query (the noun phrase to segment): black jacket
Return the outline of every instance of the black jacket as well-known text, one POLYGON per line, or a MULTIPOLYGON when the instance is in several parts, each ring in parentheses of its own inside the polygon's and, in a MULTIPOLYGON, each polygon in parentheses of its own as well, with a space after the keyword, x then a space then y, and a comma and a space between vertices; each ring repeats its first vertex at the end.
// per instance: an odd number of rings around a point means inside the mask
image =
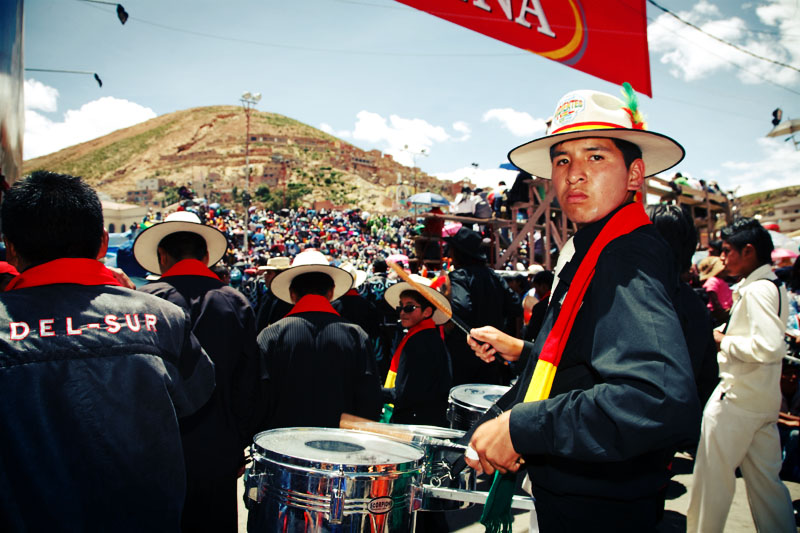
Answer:
POLYGON ((261 378, 266 380, 271 400, 265 429, 300 426, 328 427, 337 428, 342 412, 377 420, 381 407, 381 392, 375 362, 370 353, 367 334, 358 326, 347 322, 335 313, 328 303, 328 311, 313 310, 290 315, 267 327, 258 336, 262 365, 261 378))
MULTIPOLYGON (((505 281, 486 265, 470 265, 455 270, 449 274, 451 285, 451 298, 453 315, 461 319, 470 327, 478 327, 489 325, 510 333, 507 323, 522 315, 522 308, 517 294, 509 288, 505 281)), ((501 384, 510 377, 510 371, 499 358, 489 365, 476 357, 466 341, 463 331, 456 328, 449 331, 446 337, 446 344, 451 357, 453 374, 453 385, 476 383, 501 384)))
POLYGON ((259 410, 264 408, 264 399, 259 396, 259 372, 254 313, 246 298, 238 291, 225 285, 218 279, 196 275, 163 276, 159 281, 145 285, 139 289, 178 305, 189 313, 193 332, 215 365, 217 387, 211 402, 200 412, 182 423, 187 466, 191 479, 198 476, 209 478, 235 476, 240 465, 244 463, 243 449, 251 443, 259 410))
POLYGON ((497 404, 504 409, 511 405, 510 432, 514 448, 524 456, 533 484, 557 494, 630 500, 654 495, 666 483, 668 463, 676 446, 694 435, 700 414, 691 363, 681 327, 672 304, 672 290, 677 278, 672 269, 671 252, 651 224, 611 241, 599 257, 595 274, 578 313, 557 370, 549 399, 537 402, 521 403, 542 346, 560 310, 560 304, 581 260, 608 218, 581 229, 575 236, 575 257, 563 267, 541 332, 534 344, 525 343, 532 355, 517 384, 497 404))
POLYGON ((408 339, 401 354, 394 388, 384 390, 385 396, 384 401, 395 405, 391 419, 391 423, 441 426, 448 426, 446 415, 449 393, 452 383, 452 374, 449 355, 440 335, 439 327, 418 331, 408 339))
POLYGON ((187 316, 181 309, 158 298, 121 287, 64 283, 19 289, 0 294, 0 493, 0 531, 178 531, 185 492, 185 474, 178 419, 192 414, 208 400, 214 385, 213 366, 187 326, 187 316))

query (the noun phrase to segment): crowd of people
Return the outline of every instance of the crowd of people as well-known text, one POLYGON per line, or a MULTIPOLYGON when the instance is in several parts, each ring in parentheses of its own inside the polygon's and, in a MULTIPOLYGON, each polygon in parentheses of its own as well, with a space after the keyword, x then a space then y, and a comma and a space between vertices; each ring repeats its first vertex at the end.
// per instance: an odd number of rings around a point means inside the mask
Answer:
MULTIPOLYGON (((635 103, 592 91, 575 91, 562 97, 546 135, 514 149, 508 157, 523 171, 552 180, 560 206, 579 229, 561 250, 554 272, 532 263, 498 273, 487 263, 487 239, 475 228, 442 227, 358 211, 320 212, 302 208, 274 213, 251 207, 245 214, 188 199, 163 219, 145 220, 128 245, 116 250, 117 269, 105 266, 109 242, 97 193, 80 178, 38 170, 6 191, 0 211, 7 259, 0 273, 6 285, 0 296, 0 486, 0 530, 237 531, 236 488, 245 463, 244 451, 260 430, 304 426, 337 428, 343 416, 394 423, 445 426, 450 387, 470 383, 510 385, 509 391, 464 435, 465 461, 478 472, 498 475, 493 492, 514 472, 527 471, 537 510, 531 515, 539 531, 653 531, 662 517, 670 462, 678 449, 695 454, 695 481, 687 517, 688 531, 722 531, 730 505, 737 467, 745 478, 755 524, 762 531, 794 531, 793 504, 780 477, 796 476, 800 420, 797 373, 782 372, 790 310, 798 305, 798 267, 773 273, 770 236, 756 220, 742 218, 723 230, 706 260, 692 263, 698 237, 692 221, 675 205, 644 206, 633 200, 645 177, 669 169, 684 157, 677 141, 641 128, 635 103), (426 236, 441 246, 437 267, 415 254, 415 237, 426 236)), ((504 527, 511 518, 498 497, 484 517, 487 527, 504 527)), ((446 531, 447 521, 431 513, 417 521, 417 531, 446 531)), ((270 531, 269 517, 250 512, 248 530, 270 531)))

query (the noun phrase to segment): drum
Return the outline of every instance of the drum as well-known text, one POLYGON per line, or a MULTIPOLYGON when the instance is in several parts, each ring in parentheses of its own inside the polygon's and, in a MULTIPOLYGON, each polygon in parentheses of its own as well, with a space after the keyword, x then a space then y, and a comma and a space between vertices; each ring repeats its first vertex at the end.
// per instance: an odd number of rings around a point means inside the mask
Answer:
POLYGON ((423 470, 426 456, 421 448, 368 433, 338 429, 316 428, 283 428, 258 433, 252 446, 253 463, 245 478, 245 499, 249 507, 248 532, 390 532, 413 531, 415 512, 421 505, 423 470))
MULTIPOLYGON (((456 456, 461 453, 457 448, 447 446, 444 442, 438 443, 426 441, 425 437, 431 437, 430 440, 455 442, 464 436, 466 432, 462 430, 443 428, 434 426, 416 425, 384 424, 390 428, 395 427, 401 430, 406 430, 418 437, 422 437, 418 443, 425 451, 425 468, 423 480, 424 488, 429 486, 463 490, 475 490, 476 482, 475 472, 470 467, 465 468, 455 477, 451 476, 450 463, 446 460, 448 452, 456 456)), ((441 499, 429 496, 426 492, 423 497, 421 511, 448 511, 469 508, 473 503, 441 499)))
POLYGON ((492 405, 511 388, 507 386, 484 384, 464 384, 452 388, 449 393, 447 418, 451 428, 468 431, 492 405))

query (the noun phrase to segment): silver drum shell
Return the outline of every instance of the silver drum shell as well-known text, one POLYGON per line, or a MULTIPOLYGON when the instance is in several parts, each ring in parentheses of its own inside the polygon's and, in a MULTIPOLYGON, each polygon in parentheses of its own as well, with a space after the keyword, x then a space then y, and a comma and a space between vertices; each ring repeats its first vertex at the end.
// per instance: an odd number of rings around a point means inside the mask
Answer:
POLYGON ((464 384, 452 388, 449 393, 447 417, 451 428, 468 431, 498 399, 504 395, 511 388, 507 386, 485 384, 464 384))
POLYGON ((425 456, 421 448, 373 435, 349 430, 318 428, 283 428, 257 434, 252 445, 253 463, 248 470, 245 482, 245 499, 249 500, 248 532, 379 532, 383 533, 413 531, 415 511, 421 507, 423 473, 425 456), (312 442, 340 443, 346 452, 327 450, 312 458, 300 451, 312 442), (282 438, 291 437, 277 449, 271 447, 270 439, 277 435, 282 438), (348 448, 364 448, 359 452, 348 454, 348 448), (297 436, 297 447, 291 445, 292 433, 297 436), (374 455, 375 460, 370 464, 369 455, 374 455), (359 455, 351 460, 349 455, 359 455), (289 453, 295 447, 298 452, 289 453))

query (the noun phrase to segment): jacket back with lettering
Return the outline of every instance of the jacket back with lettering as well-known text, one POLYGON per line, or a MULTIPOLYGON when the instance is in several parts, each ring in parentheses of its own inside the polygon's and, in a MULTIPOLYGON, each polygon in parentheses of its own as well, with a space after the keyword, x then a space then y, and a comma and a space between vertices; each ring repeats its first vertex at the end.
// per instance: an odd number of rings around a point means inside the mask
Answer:
POLYGON ((185 475, 178 420, 204 405, 214 387, 213 365, 190 332, 184 311, 156 297, 119 287, 60 284, 24 288, 0 294, 0 513, 0 531, 178 531, 185 490, 185 475))

